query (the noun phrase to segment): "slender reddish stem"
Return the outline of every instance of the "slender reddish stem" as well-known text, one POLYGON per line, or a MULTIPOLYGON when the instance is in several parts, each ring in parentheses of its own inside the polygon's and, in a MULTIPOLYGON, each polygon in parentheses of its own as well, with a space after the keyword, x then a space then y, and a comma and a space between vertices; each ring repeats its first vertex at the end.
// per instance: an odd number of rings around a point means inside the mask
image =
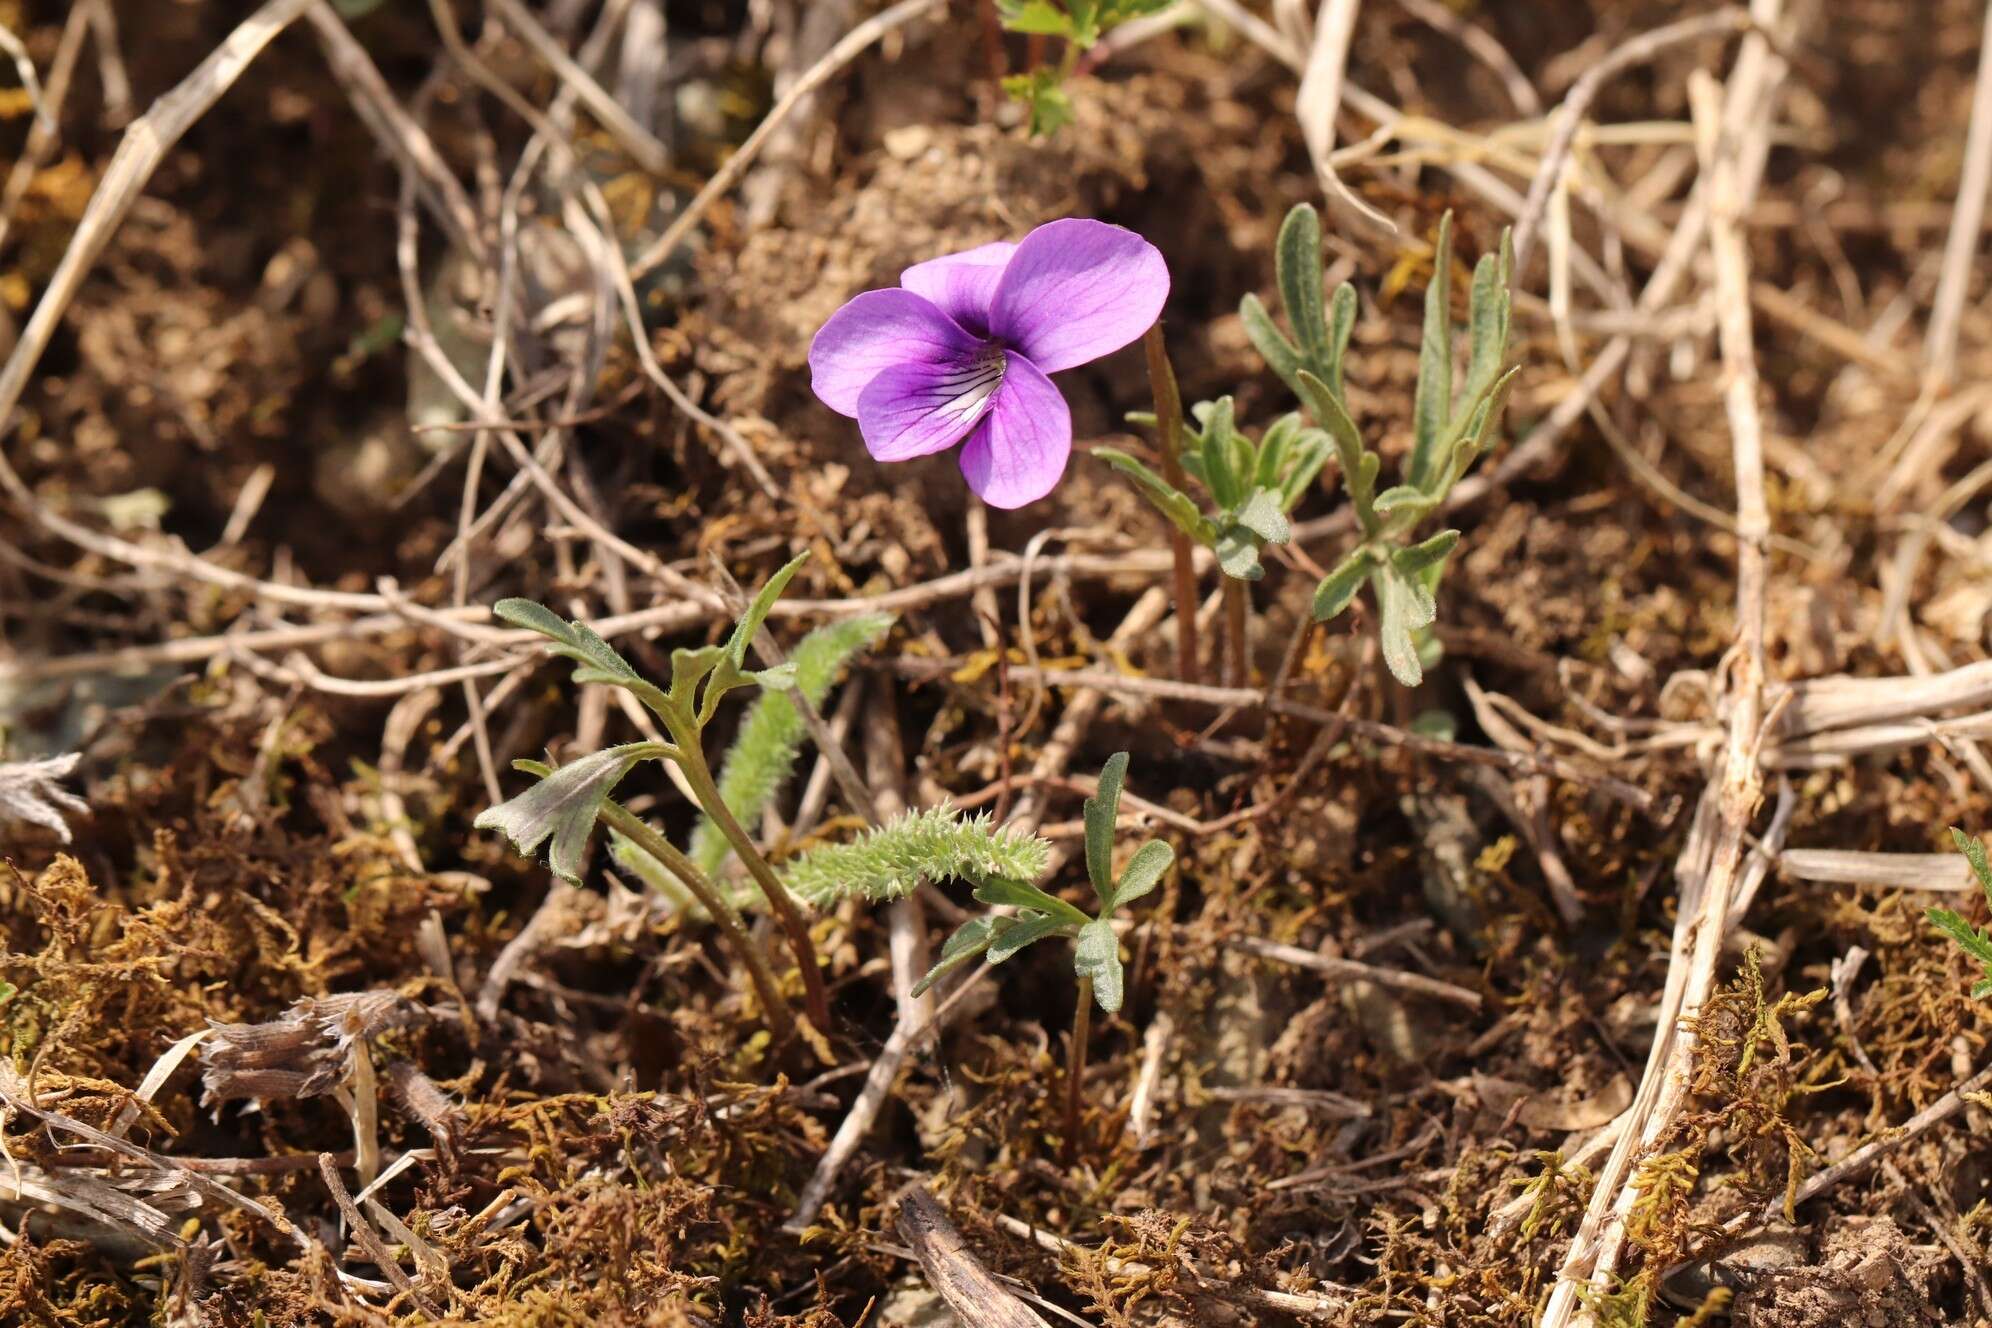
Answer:
MULTIPOLYGON (((1164 480, 1180 491, 1186 491, 1187 482, 1180 458, 1183 414, 1178 386, 1158 321, 1145 335, 1144 345, 1155 406, 1164 480)), ((1197 589, 1192 546, 1187 536, 1172 524, 1168 524, 1173 561, 1177 632, 1177 669, 1179 680, 1192 683, 1198 682, 1197 589)))

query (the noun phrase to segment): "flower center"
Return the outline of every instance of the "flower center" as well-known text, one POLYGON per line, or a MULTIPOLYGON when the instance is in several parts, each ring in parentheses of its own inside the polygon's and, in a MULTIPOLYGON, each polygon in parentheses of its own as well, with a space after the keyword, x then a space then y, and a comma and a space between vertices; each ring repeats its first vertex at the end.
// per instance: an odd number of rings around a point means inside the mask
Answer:
POLYGON ((971 357, 963 360, 940 384, 947 399, 938 409, 939 413, 965 424, 976 416, 1001 384, 1006 370, 1006 359, 1001 347, 992 343, 984 346, 971 357))

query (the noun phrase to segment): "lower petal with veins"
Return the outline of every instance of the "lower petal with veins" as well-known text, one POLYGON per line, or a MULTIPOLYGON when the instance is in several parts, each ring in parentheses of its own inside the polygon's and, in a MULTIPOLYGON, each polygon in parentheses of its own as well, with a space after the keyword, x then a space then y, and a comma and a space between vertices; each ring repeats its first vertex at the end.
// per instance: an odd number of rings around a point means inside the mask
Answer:
POLYGON ((1047 376, 1017 352, 1005 352, 1006 369, 991 408, 969 437, 960 454, 960 466, 971 489, 992 506, 1007 509, 1020 507, 1048 494, 1064 475, 1073 442, 1069 406, 1047 376))
POLYGON ((985 417, 1006 375, 1005 359, 998 353, 985 352, 944 363, 909 363, 892 366, 879 373, 859 396, 857 417, 868 451, 877 461, 899 461, 943 451, 955 445, 985 417))

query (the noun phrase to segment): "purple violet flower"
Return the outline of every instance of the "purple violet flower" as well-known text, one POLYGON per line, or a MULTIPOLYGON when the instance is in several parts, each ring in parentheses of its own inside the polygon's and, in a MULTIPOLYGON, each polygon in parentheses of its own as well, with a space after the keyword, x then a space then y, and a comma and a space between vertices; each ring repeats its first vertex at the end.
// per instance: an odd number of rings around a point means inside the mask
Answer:
POLYGON ((1169 275, 1160 251, 1130 230, 1089 219, 1063 219, 1040 226, 1018 243, 994 243, 915 265, 902 272, 900 287, 860 293, 833 315, 814 337, 809 354, 814 392, 830 408, 857 420, 870 455, 882 462, 902 461, 964 444, 958 461, 971 490, 995 508, 1017 508, 1047 495, 1063 475, 1073 442, 1069 406, 1047 376, 1097 359, 1136 341, 1159 316, 1169 289, 1169 275))

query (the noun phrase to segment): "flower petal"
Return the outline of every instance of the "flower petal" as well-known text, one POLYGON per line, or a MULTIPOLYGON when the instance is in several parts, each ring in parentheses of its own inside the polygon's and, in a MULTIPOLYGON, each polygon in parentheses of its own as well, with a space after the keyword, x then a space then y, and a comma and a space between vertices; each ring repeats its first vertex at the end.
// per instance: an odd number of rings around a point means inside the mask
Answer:
POLYGON ((1005 376, 1005 360, 983 353, 943 363, 901 363, 879 372, 858 398, 857 419, 869 452, 877 461, 901 461, 945 450, 959 442, 985 415, 1005 376))
POLYGON ((842 414, 855 418, 860 394, 881 371, 896 364, 954 361, 970 355, 980 343, 926 298, 908 289, 888 288, 859 294, 842 307, 817 331, 809 352, 813 391, 826 405, 842 414))
POLYGON ((996 242, 914 265, 901 274, 901 286, 925 297, 971 333, 986 334, 989 324, 991 303, 1003 270, 1019 246, 1011 242, 996 242))
POLYGON ((990 332, 1025 355, 1046 374, 1071 368, 1115 351, 1139 338, 1160 314, 1171 284, 1166 264, 1157 248, 1129 230, 1088 219, 1063 219, 1037 228, 1020 243, 998 282, 991 309, 990 332))
POLYGON ((991 410, 965 443, 958 462, 971 489, 992 506, 1007 509, 1020 507, 1048 494, 1063 476, 1071 449, 1072 431, 1069 409, 1061 394, 1039 368, 1016 352, 1006 352, 1006 370, 991 410))

